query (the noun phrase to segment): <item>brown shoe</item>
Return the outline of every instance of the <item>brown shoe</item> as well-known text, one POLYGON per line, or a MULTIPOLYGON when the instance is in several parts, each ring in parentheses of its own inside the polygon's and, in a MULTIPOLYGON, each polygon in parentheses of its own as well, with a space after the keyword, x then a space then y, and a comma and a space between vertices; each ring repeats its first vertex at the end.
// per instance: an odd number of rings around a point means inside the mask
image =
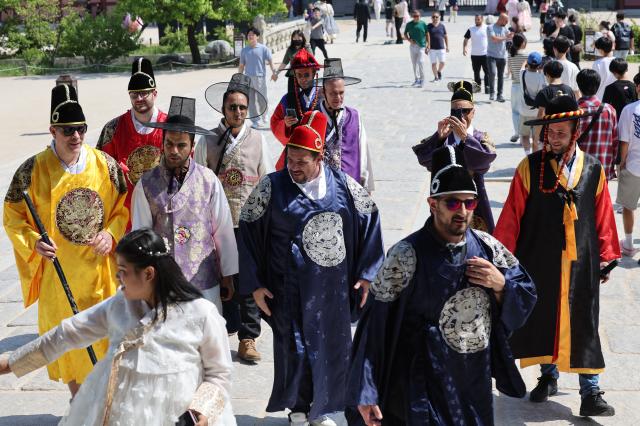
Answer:
POLYGON ((256 349, 256 343, 254 339, 243 339, 239 341, 238 353, 238 357, 246 361, 252 362, 256 362, 261 360, 261 355, 256 349))

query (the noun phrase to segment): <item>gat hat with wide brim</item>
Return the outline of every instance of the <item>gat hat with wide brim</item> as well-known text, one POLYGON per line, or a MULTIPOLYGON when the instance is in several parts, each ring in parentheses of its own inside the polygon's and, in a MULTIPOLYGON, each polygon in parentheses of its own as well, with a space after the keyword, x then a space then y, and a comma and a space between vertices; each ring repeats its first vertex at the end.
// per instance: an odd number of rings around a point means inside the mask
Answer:
POLYGON ((432 173, 430 189, 430 196, 434 197, 457 193, 464 193, 477 195, 477 188, 475 183, 464 162, 464 159, 461 148, 447 145, 434 151, 432 158, 432 173))
POLYGON ((337 79, 343 79, 345 86, 357 84, 361 82, 361 79, 354 77, 345 76, 343 70, 342 64, 340 58, 325 58, 324 62, 324 66, 323 77, 320 79, 325 82, 330 80, 337 79))
POLYGON ((128 91, 131 92, 143 91, 156 89, 156 83, 151 61, 143 57, 139 57, 133 61, 132 66, 131 77, 128 86, 128 91))
POLYGON ((172 96, 169 110, 167 114, 168 116, 166 122, 154 122, 146 123, 145 126, 149 127, 162 129, 172 131, 204 135, 215 135, 211 131, 195 125, 195 108, 196 102, 194 98, 189 98, 176 96, 172 96))
POLYGON ((77 92, 73 86, 65 84, 55 86, 52 90, 51 98, 50 125, 55 126, 64 126, 84 124, 87 122, 81 106, 78 102, 77 92))
POLYGON ((447 88, 453 93, 451 99, 452 102, 458 100, 463 100, 468 101, 474 103, 474 98, 472 94, 480 92, 480 85, 474 82, 464 80, 460 80, 455 82, 451 82, 447 84, 447 88))
POLYGON ((577 102, 573 97, 566 95, 562 95, 554 98, 550 101, 545 109, 545 115, 538 119, 531 120, 524 122, 524 125, 529 126, 547 125, 547 124, 580 119, 595 115, 598 111, 588 112, 580 108, 579 107, 577 102))
POLYGON ((261 92, 251 86, 251 77, 240 73, 237 73, 232 76, 231 81, 215 83, 208 87, 205 92, 205 98, 208 104, 216 111, 224 115, 223 108, 223 101, 225 93, 230 92, 239 92, 244 94, 248 98, 249 111, 251 111, 251 103, 256 102, 255 109, 258 115, 248 115, 247 118, 250 119, 258 117, 262 115, 267 111, 268 105, 267 100, 261 92))

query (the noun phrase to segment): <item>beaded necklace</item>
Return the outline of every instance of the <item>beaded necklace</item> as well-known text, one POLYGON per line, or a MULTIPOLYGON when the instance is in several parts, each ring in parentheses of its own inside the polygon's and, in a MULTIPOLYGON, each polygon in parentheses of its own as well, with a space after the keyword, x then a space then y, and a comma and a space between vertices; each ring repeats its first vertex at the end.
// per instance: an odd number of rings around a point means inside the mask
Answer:
POLYGON ((577 125, 572 135, 571 141, 567 149, 563 155, 558 167, 558 172, 553 188, 544 188, 544 182, 543 182, 545 167, 545 154, 548 147, 550 150, 548 139, 548 125, 544 126, 543 145, 541 159, 541 165, 539 177, 539 183, 538 187, 541 192, 545 194, 555 193, 560 183, 563 167, 568 161, 569 154, 576 142, 578 135, 577 125))
MULTIPOLYGON (((299 97, 299 86, 297 80, 294 75, 294 86, 295 94, 294 92, 296 102, 296 106, 298 117, 302 117, 303 113, 302 108, 299 97)), ((315 92, 314 98, 310 107, 309 111, 315 110, 317 105, 318 99, 318 84, 317 71, 314 78, 315 92)))

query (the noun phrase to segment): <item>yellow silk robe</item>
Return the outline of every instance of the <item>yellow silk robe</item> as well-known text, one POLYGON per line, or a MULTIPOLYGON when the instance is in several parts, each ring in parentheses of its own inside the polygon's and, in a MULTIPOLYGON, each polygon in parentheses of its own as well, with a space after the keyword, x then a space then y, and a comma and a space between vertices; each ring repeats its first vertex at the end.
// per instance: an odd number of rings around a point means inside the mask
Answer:
MULTIPOLYGON (((128 219, 128 211, 124 206, 126 187, 122 171, 112 157, 85 144, 86 162, 84 170, 76 175, 66 171, 50 147, 25 161, 17 170, 5 198, 3 219, 6 232, 13 244, 16 264, 20 277, 25 308, 39 300, 38 313, 39 333, 43 334, 57 325, 64 319, 71 316, 72 312, 52 262, 46 260, 35 251, 35 246, 40 237, 34 222, 22 197, 23 190, 28 192, 51 239, 57 246, 57 255, 79 309, 84 310, 115 294, 116 288, 115 273, 117 269, 113 254, 106 256, 95 255, 93 247, 87 244, 99 231, 104 230, 111 234, 115 243, 123 236, 128 219)), ((48 366, 49 377, 53 380, 82 382, 93 368, 87 350, 72 350, 48 366)), ((102 358, 109 344, 104 340, 93 345, 98 359, 102 358)))

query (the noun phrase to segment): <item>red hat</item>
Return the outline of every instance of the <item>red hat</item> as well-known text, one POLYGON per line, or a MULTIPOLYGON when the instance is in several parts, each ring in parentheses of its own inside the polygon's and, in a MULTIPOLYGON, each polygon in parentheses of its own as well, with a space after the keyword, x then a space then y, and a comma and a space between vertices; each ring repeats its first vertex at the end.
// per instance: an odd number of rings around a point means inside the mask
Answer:
POLYGON ((303 68, 312 68, 318 70, 322 67, 311 53, 306 49, 302 48, 295 54, 290 63, 288 70, 298 69, 303 68))
POLYGON ((294 130, 286 146, 291 146, 308 150, 314 152, 322 153, 324 148, 327 119, 326 115, 319 111, 314 110, 305 113, 302 118, 300 123, 294 130))

